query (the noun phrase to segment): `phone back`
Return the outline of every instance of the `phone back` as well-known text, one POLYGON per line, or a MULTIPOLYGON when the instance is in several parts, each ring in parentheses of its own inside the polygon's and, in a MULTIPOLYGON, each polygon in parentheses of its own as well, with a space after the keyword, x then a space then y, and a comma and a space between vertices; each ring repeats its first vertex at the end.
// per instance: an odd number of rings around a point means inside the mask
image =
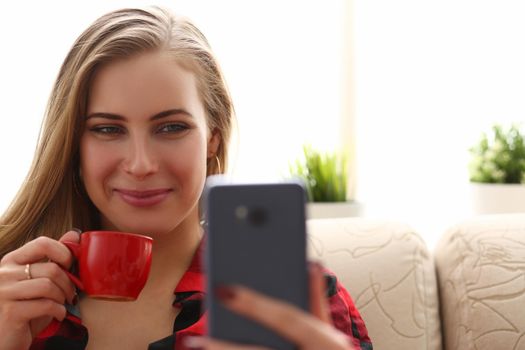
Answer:
POLYGON ((273 349, 294 349, 294 346, 263 326, 228 311, 215 297, 213 291, 219 285, 240 284, 259 291, 264 294, 289 302, 304 310, 308 310, 308 277, 306 265, 305 195, 303 187, 296 183, 276 183, 272 184, 222 184, 208 185, 205 198, 208 227, 205 258, 207 270, 207 284, 209 292, 207 298, 209 335, 216 338, 241 343, 263 345, 273 349))

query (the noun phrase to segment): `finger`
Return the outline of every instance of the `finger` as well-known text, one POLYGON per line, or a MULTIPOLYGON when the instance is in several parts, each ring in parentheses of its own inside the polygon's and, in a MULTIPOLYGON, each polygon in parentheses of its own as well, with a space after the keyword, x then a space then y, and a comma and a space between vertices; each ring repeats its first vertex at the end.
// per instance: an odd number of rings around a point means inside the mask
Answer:
POLYGON ((5 266, 0 269, 0 286, 13 284, 13 282, 17 283, 21 281, 42 278, 47 278, 57 285, 67 297, 68 302, 72 304, 76 294, 76 290, 72 282, 71 282, 66 274, 56 263, 49 262, 47 263, 38 263, 26 265, 9 265, 5 266))
POLYGON ((5 324, 25 324, 34 319, 47 316, 53 317, 60 321, 64 319, 66 315, 66 309, 63 304, 54 302, 53 300, 47 299, 35 299, 37 300, 17 301, 3 304, 0 313, 2 318, 10 322, 5 324))
POLYGON ((65 233, 59 240, 61 242, 67 241, 72 242, 79 242, 80 240, 80 234, 78 231, 74 230, 73 230, 65 233))
POLYGON ((239 286, 220 287, 216 292, 217 296, 224 304, 228 308, 242 315, 252 319, 272 329, 299 345, 306 334, 313 328, 310 323, 315 318, 287 303, 263 295, 257 292, 247 288, 239 286))
POLYGON ((188 337, 184 339, 184 344, 187 348, 192 349, 218 350, 270 350, 269 348, 260 346, 252 345, 241 345, 209 338, 203 337, 188 337))
POLYGON ((322 322, 313 316, 285 302, 265 296, 253 290, 240 286, 222 287, 217 291, 217 295, 227 308, 256 321, 268 327, 299 346, 309 345, 308 339, 313 338, 319 338, 323 337, 323 333, 329 333, 332 327, 327 324, 322 322))
POLYGON ((41 236, 33 240, 16 250, 7 254, 2 260, 2 264, 13 264, 24 265, 28 263, 32 263, 46 259, 56 262, 65 268, 69 268, 73 260, 72 255, 67 247, 66 247, 58 241, 45 236, 41 236))
POLYGON ((3 285, 5 283, 12 283, 15 281, 19 281, 24 280, 29 278, 25 271, 26 265, 21 265, 11 264, 3 266, 0 270, 0 285, 3 285))
POLYGON ((322 269, 320 264, 316 262, 311 262, 309 265, 309 273, 310 281, 309 279, 310 295, 310 310, 312 314, 324 322, 332 325, 332 321, 326 295, 326 283, 322 269))
POLYGON ((48 299, 52 300, 57 303, 63 304, 67 297, 63 291, 55 284, 50 280, 46 278, 37 278, 39 279, 26 280, 22 281, 2 287, 0 291, 0 295, 3 300, 19 300, 48 299))
MULTIPOLYGON (((69 278, 62 268, 57 264, 53 262, 48 262, 46 263, 36 263, 30 265, 30 272, 32 279, 48 279, 58 287, 66 297, 66 298, 71 305, 76 294, 76 290, 74 285, 69 278)), ((24 277, 27 278, 27 277, 24 271, 24 277)))

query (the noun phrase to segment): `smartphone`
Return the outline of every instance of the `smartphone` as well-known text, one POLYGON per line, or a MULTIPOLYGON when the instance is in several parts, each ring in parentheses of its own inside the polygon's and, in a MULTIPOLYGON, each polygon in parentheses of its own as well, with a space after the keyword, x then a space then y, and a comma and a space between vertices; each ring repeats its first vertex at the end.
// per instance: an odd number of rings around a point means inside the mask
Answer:
POLYGON ((209 177, 206 187, 204 201, 204 208, 207 221, 207 233, 204 258, 207 274, 206 280, 208 291, 206 299, 208 314, 208 330, 211 337, 243 344, 260 345, 279 350, 294 349, 294 345, 260 324, 228 311, 214 295, 213 290, 220 285, 240 284, 256 290, 264 294, 290 303, 306 311, 309 305, 309 295, 306 250, 305 208, 306 194, 303 186, 297 182, 237 184, 229 182, 220 176, 209 177))

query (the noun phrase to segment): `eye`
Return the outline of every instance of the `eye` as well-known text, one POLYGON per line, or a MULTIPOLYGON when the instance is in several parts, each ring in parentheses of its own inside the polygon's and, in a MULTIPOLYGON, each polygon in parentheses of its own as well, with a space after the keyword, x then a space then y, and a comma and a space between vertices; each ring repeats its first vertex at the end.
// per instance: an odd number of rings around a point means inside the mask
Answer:
POLYGON ((158 132, 163 133, 176 133, 184 131, 189 129, 190 128, 186 125, 181 123, 168 123, 170 124, 165 124, 160 126, 158 130, 158 132))
POLYGON ((124 133, 123 129, 117 126, 113 126, 110 125, 106 126, 97 126, 93 127, 90 129, 91 131, 99 134, 108 135, 122 134, 124 133))

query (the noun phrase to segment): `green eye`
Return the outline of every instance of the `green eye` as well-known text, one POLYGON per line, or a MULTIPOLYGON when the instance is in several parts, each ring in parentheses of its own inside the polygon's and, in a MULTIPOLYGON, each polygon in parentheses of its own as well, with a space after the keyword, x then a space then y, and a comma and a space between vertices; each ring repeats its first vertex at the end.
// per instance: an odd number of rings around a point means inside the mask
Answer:
POLYGON ((124 132, 123 131, 120 127, 114 126, 98 126, 93 128, 90 130, 96 133, 109 135, 114 134, 121 134, 124 132))
POLYGON ((186 125, 178 123, 172 123, 163 125, 159 128, 159 132, 164 133, 176 133, 187 130, 189 128, 186 125))

